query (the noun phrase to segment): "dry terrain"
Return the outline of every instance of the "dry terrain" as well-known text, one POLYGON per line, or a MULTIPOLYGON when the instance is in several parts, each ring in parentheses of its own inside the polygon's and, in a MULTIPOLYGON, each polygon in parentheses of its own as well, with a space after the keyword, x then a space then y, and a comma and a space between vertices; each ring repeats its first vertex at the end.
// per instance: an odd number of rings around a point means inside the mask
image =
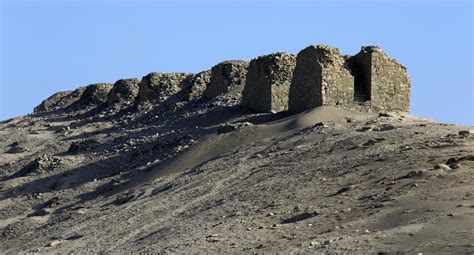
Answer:
POLYGON ((114 108, 99 108, 38 113, 0 122, 0 254, 32 253, 101 252, 300 252, 382 252, 469 253, 474 251, 474 137, 467 127, 439 123, 404 113, 391 112, 380 114, 352 112, 331 107, 320 107, 295 115, 285 114, 254 114, 236 104, 209 102, 182 103, 114 108))

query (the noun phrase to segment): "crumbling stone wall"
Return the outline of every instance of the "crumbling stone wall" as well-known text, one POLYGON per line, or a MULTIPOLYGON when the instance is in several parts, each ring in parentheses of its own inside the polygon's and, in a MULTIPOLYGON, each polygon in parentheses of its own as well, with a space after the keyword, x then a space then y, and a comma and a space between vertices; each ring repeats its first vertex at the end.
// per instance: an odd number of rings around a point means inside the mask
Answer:
POLYGON ((65 109, 80 99, 81 96, 85 89, 85 87, 80 87, 72 91, 65 91, 56 93, 44 100, 37 106, 34 109, 34 113, 38 113, 57 110, 61 109, 65 109))
POLYGON ((58 92, 52 95, 46 99, 42 101, 39 105, 34 108, 34 113, 37 113, 49 111, 56 109, 57 103, 63 98, 70 94, 73 91, 61 91, 63 92, 58 92))
POLYGON ((135 99, 139 103, 147 101, 158 103, 166 101, 171 104, 185 105, 183 101, 214 98, 208 105, 229 107, 240 104, 259 112, 276 112, 288 110, 294 112, 300 112, 317 106, 330 105, 363 111, 409 111, 410 83, 406 68, 395 60, 390 58, 377 46, 362 47, 360 52, 354 56, 341 56, 338 49, 325 45, 312 45, 299 52, 296 56, 285 53, 276 53, 256 58, 249 63, 244 61, 226 61, 215 65, 212 69, 195 74, 183 73, 150 73, 141 80, 133 79, 118 80, 114 85, 106 83, 93 84, 76 90, 56 93, 34 108, 35 113, 60 109, 75 110, 101 105, 106 101, 110 105, 121 103, 128 104, 135 99), (167 100, 172 96, 172 100, 167 100))
POLYGON ((299 112, 322 105, 349 105, 353 103, 354 91, 354 79, 349 68, 349 64, 346 59, 341 56, 338 49, 325 45, 314 45, 306 48, 298 53, 294 72, 289 94, 289 110, 293 112, 299 112))
POLYGON ((410 80, 406 68, 395 60, 390 58, 377 46, 367 46, 361 48, 361 51, 354 57, 359 68, 362 72, 364 86, 370 91, 370 107, 375 111, 409 111, 410 85, 410 80))
POLYGON ((218 64, 211 68, 211 77, 210 82, 203 94, 203 98, 213 98, 219 95, 230 92, 234 94, 240 94, 244 87, 247 71, 248 66, 248 62, 244 61, 236 60, 231 61, 226 61, 218 64))
POLYGON ((282 52, 276 53, 259 57, 250 61, 244 89, 242 93, 242 104, 246 107, 258 112, 278 112, 288 110, 288 98, 289 90, 293 74, 294 68, 296 64, 296 56, 282 52))
POLYGON ((209 85, 211 80, 211 72, 210 70, 206 70, 196 74, 191 77, 188 84, 189 87, 187 92, 186 93, 186 97, 185 99, 189 101, 195 100, 201 98, 201 97, 206 89, 209 85))
POLYGON ((147 101, 158 102, 158 103, 163 102, 171 96, 179 92, 182 88, 186 86, 185 81, 186 83, 193 74, 187 73, 159 73, 153 72, 143 77, 139 86, 138 99, 139 102, 143 102, 147 101))
POLYGON ((140 79, 133 78, 131 79, 123 79, 116 81, 113 87, 108 95, 107 101, 109 105, 122 104, 129 104, 133 103, 135 99, 138 95, 139 86, 141 81, 140 79))
POLYGON ((113 84, 107 83, 95 83, 97 84, 92 84, 85 87, 85 89, 80 98, 75 104, 79 106, 86 106, 99 105, 107 101, 107 98, 109 93, 113 86, 113 84))

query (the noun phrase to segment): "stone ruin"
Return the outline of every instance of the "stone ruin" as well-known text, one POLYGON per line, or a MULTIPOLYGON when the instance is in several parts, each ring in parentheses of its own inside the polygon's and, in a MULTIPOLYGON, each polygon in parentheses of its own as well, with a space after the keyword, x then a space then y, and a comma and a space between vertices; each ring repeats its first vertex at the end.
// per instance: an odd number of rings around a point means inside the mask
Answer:
POLYGON ((360 52, 354 56, 341 56, 338 49, 323 45, 308 46, 298 53, 290 91, 288 106, 290 112, 300 112, 314 107, 326 105, 339 106, 344 108, 367 111, 398 111, 409 112, 410 80, 407 73, 406 68, 384 54, 380 48, 375 46, 362 47, 360 52))
POLYGON ((214 105, 232 106, 238 104, 256 112, 276 112, 287 111, 295 113, 307 110, 319 106, 330 105, 354 110, 375 112, 388 111, 409 111, 410 83, 406 68, 395 60, 390 58, 377 46, 363 46, 360 52, 353 56, 341 56, 338 49, 325 45, 312 45, 300 51, 297 56, 281 52, 258 57, 249 62, 238 60, 221 62, 210 69, 196 74, 188 73, 151 73, 140 79, 125 79, 117 81, 114 85, 105 83, 93 84, 70 91, 56 93, 34 108, 34 113, 63 109, 83 109, 96 105, 104 105, 120 107, 147 102, 160 103, 167 101, 171 104, 181 101, 199 101, 214 100, 214 105), (173 96, 173 101, 167 100, 173 96))
POLYGON ((85 89, 82 93, 78 101, 75 102, 74 105, 81 108, 83 107, 99 105, 106 102, 109 94, 113 86, 113 84, 107 83, 95 83, 97 84, 92 84, 85 87, 85 89))
POLYGON ((212 67, 211 72, 210 82, 206 88, 203 94, 203 98, 213 98, 222 94, 227 93, 237 94, 241 94, 245 84, 247 72, 248 62, 237 60, 227 61, 218 64, 212 67))
POLYGON ((296 59, 295 55, 280 52, 259 57, 250 61, 250 62, 246 79, 246 84, 242 94, 242 104, 257 112, 278 112, 288 110, 289 90, 293 75, 293 71, 296 64, 296 59))
POLYGON ((108 95, 107 101, 109 105, 124 104, 129 104, 133 103, 135 99, 138 95, 139 88, 141 80, 133 78, 131 79, 122 79, 117 81, 113 86, 108 95))
POLYGON ((138 102, 143 102, 148 101, 160 103, 168 99, 171 95, 175 94, 179 91, 186 86, 186 81, 193 75, 189 73, 158 73, 154 72, 147 75, 142 78, 139 88, 138 96, 137 98, 138 102))
POLYGON ((60 110, 61 109, 65 109, 71 105, 75 102, 79 100, 86 87, 80 87, 72 91, 65 91, 56 93, 44 100, 39 105, 35 107, 33 113, 37 113, 60 110))

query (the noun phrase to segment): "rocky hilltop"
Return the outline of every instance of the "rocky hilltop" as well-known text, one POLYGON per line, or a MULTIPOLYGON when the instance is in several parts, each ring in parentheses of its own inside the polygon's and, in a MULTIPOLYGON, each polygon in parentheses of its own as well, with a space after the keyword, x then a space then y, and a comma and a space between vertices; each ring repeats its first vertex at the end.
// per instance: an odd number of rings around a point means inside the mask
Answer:
POLYGON ((472 128, 439 123, 409 114, 410 81, 406 68, 388 56, 378 46, 365 46, 354 56, 341 56, 338 49, 325 45, 312 45, 294 55, 281 52, 258 57, 249 62, 239 60, 225 61, 199 73, 150 73, 141 78, 121 79, 113 84, 99 83, 52 95, 34 108, 34 113, 0 122, 0 253, 14 253, 219 252, 369 252, 373 253, 420 252, 464 253, 474 251, 474 191, 474 137, 472 128))

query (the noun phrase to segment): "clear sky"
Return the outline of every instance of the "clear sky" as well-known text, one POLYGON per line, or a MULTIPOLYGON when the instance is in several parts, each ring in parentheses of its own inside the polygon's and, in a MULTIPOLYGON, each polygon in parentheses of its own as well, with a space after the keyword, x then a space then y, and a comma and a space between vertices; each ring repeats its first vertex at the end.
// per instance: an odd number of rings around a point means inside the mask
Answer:
POLYGON ((98 82, 113 82, 121 78, 141 77, 150 72, 196 72, 207 69, 221 61, 231 59, 249 60, 256 56, 278 51, 296 53, 308 45, 323 43, 340 48, 343 54, 356 54, 362 45, 379 45, 389 55, 407 67, 412 80, 411 113, 449 123, 474 125, 473 78, 473 5, 471 0, 459 1, 422 1, 410 0, 388 1, 288 1, 252 0, 232 1, 114 1, 108 0, 42 1, 1 0, 1 26, 0 119, 30 113, 43 99, 56 92, 98 82))

